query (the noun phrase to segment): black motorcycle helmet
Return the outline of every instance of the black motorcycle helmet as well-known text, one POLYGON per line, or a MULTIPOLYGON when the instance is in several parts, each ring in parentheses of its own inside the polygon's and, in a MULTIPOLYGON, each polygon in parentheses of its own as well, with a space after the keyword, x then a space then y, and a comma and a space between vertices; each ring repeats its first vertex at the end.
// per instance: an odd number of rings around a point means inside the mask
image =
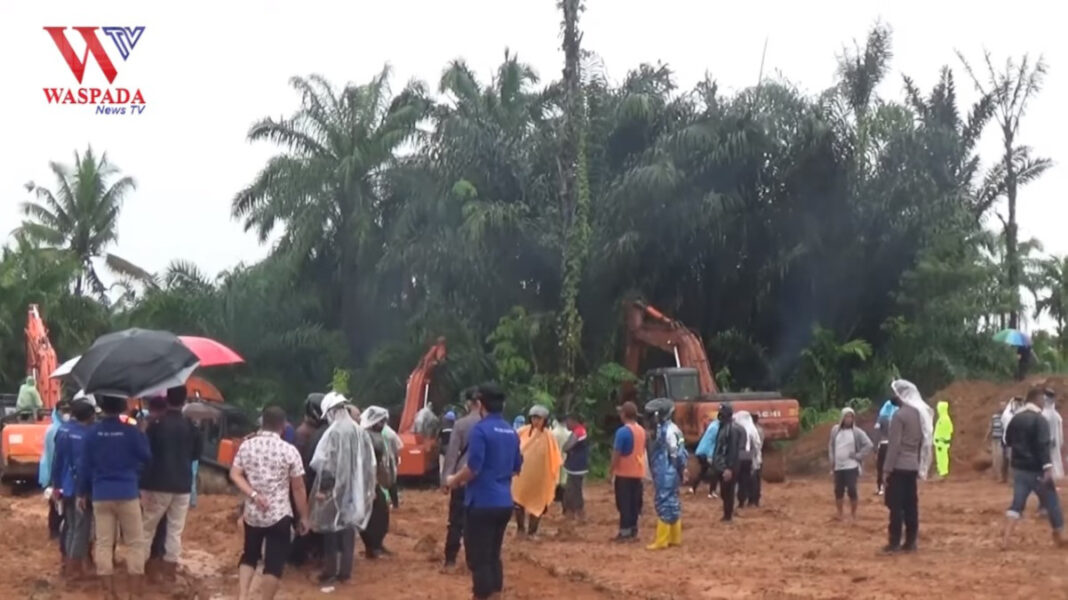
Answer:
POLYGON ((649 425, 654 425, 664 421, 671 417, 675 408, 674 401, 669 398, 657 398, 647 402, 644 408, 649 425))
POLYGON ((306 417, 318 423, 322 421, 323 416, 322 411, 322 402, 325 395, 321 393, 311 393, 306 398, 305 403, 305 413, 306 417))

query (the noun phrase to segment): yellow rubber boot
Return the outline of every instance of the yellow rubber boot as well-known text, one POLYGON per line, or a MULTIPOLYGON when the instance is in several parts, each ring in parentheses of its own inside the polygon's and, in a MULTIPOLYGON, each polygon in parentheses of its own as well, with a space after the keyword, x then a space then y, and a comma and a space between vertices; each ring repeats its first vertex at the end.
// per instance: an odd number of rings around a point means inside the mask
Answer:
POLYGON ((660 550, 668 547, 670 543, 671 526, 660 520, 657 521, 656 536, 653 543, 647 546, 647 550, 660 550))
POLYGON ((680 546, 682 542, 682 527, 681 516, 674 524, 670 525, 669 536, 669 546, 680 546))

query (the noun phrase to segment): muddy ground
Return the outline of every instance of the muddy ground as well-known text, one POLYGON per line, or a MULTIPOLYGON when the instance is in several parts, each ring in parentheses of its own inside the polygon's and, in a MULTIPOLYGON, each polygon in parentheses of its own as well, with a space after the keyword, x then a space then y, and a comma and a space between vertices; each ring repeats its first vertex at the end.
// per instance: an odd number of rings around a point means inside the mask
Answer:
MULTIPOLYGON (((1068 553, 1051 549, 1048 525, 1029 514, 1009 551, 1000 551, 996 538, 1010 494, 1008 488, 969 472, 947 482, 921 486, 921 551, 915 555, 883 557, 877 551, 885 542, 886 512, 869 476, 863 481, 860 519, 852 526, 831 522, 833 507, 829 477, 813 477, 765 486, 764 507, 745 511, 732 526, 719 523, 721 504, 702 495, 684 497, 684 547, 652 553, 643 548, 655 527, 649 514, 642 517, 643 543, 620 545, 606 541, 615 533, 616 514, 608 485, 594 483, 587 491, 589 521, 575 526, 563 524, 555 506, 543 526, 546 537, 538 542, 520 542, 510 533, 505 543, 506 599, 568 598, 575 600, 634 598, 898 599, 930 596, 959 599, 1044 597, 1068 598, 1068 553)), ((341 597, 468 599, 470 577, 438 573, 447 497, 429 490, 405 490, 386 544, 397 554, 371 563, 358 557, 353 584, 334 593, 341 597)), ((0 498, 0 597, 77 600, 101 597, 92 586, 67 587, 57 578, 56 549, 45 541, 45 505, 37 493, 0 498)), ((185 576, 179 585, 152 592, 151 598, 236 598, 236 564, 240 548, 233 498, 209 495, 190 516, 183 559, 185 576)), ((324 596, 310 583, 311 571, 289 571, 280 598, 303 599, 324 596)))

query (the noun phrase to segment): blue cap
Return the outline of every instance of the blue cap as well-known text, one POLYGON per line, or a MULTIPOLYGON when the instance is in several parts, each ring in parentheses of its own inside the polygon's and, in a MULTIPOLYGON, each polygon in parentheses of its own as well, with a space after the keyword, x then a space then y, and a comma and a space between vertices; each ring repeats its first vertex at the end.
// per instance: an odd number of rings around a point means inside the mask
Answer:
POLYGON ((446 412, 444 416, 444 419, 449 420, 455 420, 456 416, 454 412, 450 410, 450 411, 446 412))

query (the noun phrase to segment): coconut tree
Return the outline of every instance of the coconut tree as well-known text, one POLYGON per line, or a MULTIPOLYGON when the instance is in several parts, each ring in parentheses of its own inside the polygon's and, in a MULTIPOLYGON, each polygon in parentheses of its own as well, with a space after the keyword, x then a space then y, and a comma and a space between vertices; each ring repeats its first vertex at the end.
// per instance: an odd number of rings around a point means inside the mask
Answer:
POLYGON ((24 202, 21 206, 24 219, 15 235, 32 243, 62 249, 77 259, 81 267, 74 284, 76 295, 82 295, 88 285, 95 294, 103 298, 107 290, 94 265, 94 260, 103 259, 108 268, 121 276, 131 277, 144 282, 151 282, 153 277, 149 273, 106 249, 118 241, 118 219, 125 196, 137 186, 132 177, 119 175, 119 170, 107 160, 107 153, 97 156, 90 146, 83 155, 76 152, 73 168, 53 161, 50 166, 56 180, 55 191, 30 183, 26 187, 35 193, 37 200, 24 202))
POLYGON ((290 82, 301 96, 301 106, 290 118, 266 118, 254 124, 247 135, 250 141, 272 141, 284 150, 271 159, 251 184, 233 198, 232 213, 265 242, 277 225, 284 229, 276 251, 300 257, 329 302, 332 313, 343 331, 355 356, 361 356, 375 337, 368 328, 380 319, 374 318, 375 267, 383 251, 383 181, 399 150, 419 135, 418 123, 427 115, 429 104, 423 84, 411 83, 394 97, 389 84, 390 70, 387 66, 367 83, 337 89, 320 76, 295 77, 290 82))

